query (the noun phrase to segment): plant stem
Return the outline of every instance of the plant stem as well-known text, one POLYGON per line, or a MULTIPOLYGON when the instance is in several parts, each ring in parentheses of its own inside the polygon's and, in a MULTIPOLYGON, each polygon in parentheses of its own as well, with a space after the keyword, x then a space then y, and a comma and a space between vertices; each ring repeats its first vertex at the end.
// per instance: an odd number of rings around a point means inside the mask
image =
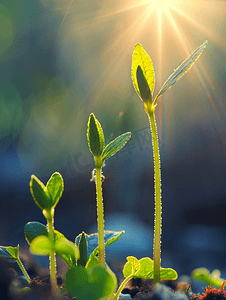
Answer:
POLYGON ((133 278, 134 274, 132 274, 130 275, 124 279, 120 286, 119 287, 117 292, 113 299, 116 300, 118 300, 120 294, 126 284, 129 280, 133 278))
POLYGON ((101 171, 101 167, 96 167, 96 188, 97 204, 98 230, 98 235, 99 255, 99 265, 105 266, 105 255, 104 236, 104 216, 103 205, 102 190, 101 171))
POLYGON ((19 257, 16 259, 19 266, 26 279, 29 284, 30 284, 31 280, 31 279, 28 274, 25 268, 24 267, 24 266, 19 257))
MULTIPOLYGON (((55 295, 57 287, 56 272, 56 262, 55 253, 54 251, 50 251, 49 259, 50 261, 50 274, 51 288, 54 295, 55 295)), ((50 239, 54 242, 54 218, 52 217, 53 218, 48 218, 47 221, 48 230, 50 239)))
POLYGON ((150 124, 152 136, 152 142, 154 162, 154 170, 155 192, 155 209, 154 232, 154 247, 153 251, 154 265, 154 284, 155 284, 160 281, 160 268, 161 256, 160 258, 161 252, 161 211, 162 207, 161 200, 161 181, 160 158, 158 141, 157 126, 155 118, 155 113, 154 115, 155 108, 156 107, 152 106, 152 109, 147 109, 146 111, 149 117, 150 124))

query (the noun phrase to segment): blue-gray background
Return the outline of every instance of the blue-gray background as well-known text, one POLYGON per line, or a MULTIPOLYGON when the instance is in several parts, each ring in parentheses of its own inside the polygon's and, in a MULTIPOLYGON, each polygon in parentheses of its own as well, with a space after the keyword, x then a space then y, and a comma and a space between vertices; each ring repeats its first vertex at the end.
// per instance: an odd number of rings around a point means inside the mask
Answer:
MULTIPOLYGON (((86 128, 89 114, 93 111, 104 129, 106 142, 127 131, 132 131, 132 138, 123 150, 107 161, 103 170, 105 177, 103 191, 107 230, 126 230, 125 236, 116 247, 121 252, 123 263, 127 255, 152 256, 153 218, 154 211, 153 188, 153 161, 149 125, 142 103, 136 94, 130 77, 132 52, 135 44, 140 42, 152 58, 156 74, 156 91, 167 77, 187 56, 186 49, 190 53, 207 39, 209 43, 195 66, 174 86, 162 98, 156 110, 159 131, 162 171, 163 228, 162 243, 163 266, 176 268, 180 275, 189 273, 196 267, 220 268, 226 274, 226 158, 225 99, 226 87, 225 18, 226 6, 224 1, 202 1, 188 10, 180 4, 167 8, 174 22, 168 24, 163 18, 168 16, 163 7, 156 7, 156 15, 162 10, 161 55, 163 63, 159 60, 157 27, 139 24, 139 13, 144 15, 148 6, 135 7, 136 0, 130 2, 134 5, 127 10, 119 1, 88 1, 1 0, 0 5, 0 125, 0 245, 18 245, 28 250, 23 233, 23 226, 30 221, 46 222, 33 201, 29 189, 30 175, 34 174, 45 183, 54 171, 59 171, 64 178, 65 190, 56 210, 55 227, 71 240, 83 230, 89 233, 96 228, 95 184, 89 181, 94 164, 86 142, 86 128), (173 25, 179 26, 168 34, 163 34, 173 25), (179 38, 184 35, 184 42, 179 38)), ((109 259, 115 257, 109 249, 109 259)))

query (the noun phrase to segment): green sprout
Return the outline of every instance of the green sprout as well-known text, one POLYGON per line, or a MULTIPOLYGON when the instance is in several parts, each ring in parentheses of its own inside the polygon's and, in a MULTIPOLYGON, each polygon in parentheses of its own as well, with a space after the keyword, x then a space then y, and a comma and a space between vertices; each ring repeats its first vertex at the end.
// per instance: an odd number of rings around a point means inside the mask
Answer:
POLYGON ((105 267, 105 259, 104 236, 104 213, 103 208, 102 185, 102 179, 103 177, 102 172, 102 168, 105 160, 112 156, 124 146, 131 136, 130 132, 125 133, 121 135, 115 139, 106 146, 105 145, 104 134, 102 128, 100 124, 92 112, 89 117, 87 131, 87 137, 89 149, 92 154, 93 154, 94 158, 95 165, 96 167, 93 172, 93 176, 92 180, 95 180, 96 185, 97 207, 98 234, 99 252, 99 264, 105 267))
POLYGON ((209 285, 217 287, 221 287, 222 285, 225 281, 225 279, 221 278, 221 274, 220 270, 216 269, 211 272, 213 273, 210 273, 208 269, 204 268, 197 268, 192 271, 191 276, 192 277, 196 280, 198 281, 202 281, 208 284, 209 285))
POLYGON ((163 85, 159 92, 153 100, 153 95, 155 83, 155 73, 151 58, 149 57, 147 53, 140 44, 136 44, 133 54, 132 63, 132 79, 134 87, 138 95, 144 103, 144 107, 149 119, 152 138, 152 142, 154 162, 154 171, 155 193, 155 209, 154 232, 154 247, 153 251, 154 265, 154 282, 155 284, 160 281, 161 245, 161 212, 162 208, 161 197, 161 180, 160 157, 158 141, 157 126, 155 118, 155 111, 158 98, 186 73, 200 56, 206 46, 208 41, 206 41, 194 51, 169 77, 163 85))
POLYGON ((17 262, 17 263, 26 279, 29 284, 31 281, 31 279, 28 274, 24 266, 19 257, 19 245, 18 243, 17 247, 13 247, 9 246, 9 247, 0 246, 0 257, 1 257, 5 260, 12 263, 17 262))

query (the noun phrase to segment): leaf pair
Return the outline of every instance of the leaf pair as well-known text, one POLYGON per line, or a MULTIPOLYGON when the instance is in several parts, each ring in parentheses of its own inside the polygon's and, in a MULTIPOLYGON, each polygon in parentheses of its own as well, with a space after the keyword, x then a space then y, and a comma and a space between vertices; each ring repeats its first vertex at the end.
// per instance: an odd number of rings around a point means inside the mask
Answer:
POLYGON ((30 187, 31 193, 36 204, 42 211, 45 210, 49 210, 54 209, 58 202, 62 194, 64 187, 63 179, 60 173, 56 172, 50 177, 50 178, 46 185, 46 186, 34 175, 31 176, 30 187))
MULTIPOLYGON (((111 142, 106 146, 105 147, 105 142, 103 130, 99 122, 93 113, 91 113, 89 117, 88 123, 87 134, 87 138, 90 152, 95 156, 93 157, 100 157, 100 161, 98 166, 97 164, 96 167, 101 167, 104 161, 112 156, 123 147, 130 138, 132 133, 128 132, 123 134, 118 137, 111 142)), ((97 162, 96 160, 95 163, 97 162)))
POLYGON ((30 246, 30 250, 33 254, 40 255, 49 255, 51 251, 55 252, 71 267, 76 264, 76 262, 79 258, 79 250, 77 245, 67 239, 63 234, 56 230, 54 230, 54 241, 50 240, 48 233, 47 227, 41 223, 37 222, 30 222, 25 225, 25 237, 27 241, 30 246))
MULTIPOLYGON (((152 259, 148 257, 143 258, 139 260, 133 256, 129 256, 128 258, 127 256, 127 262, 124 266, 123 271, 124 276, 127 277, 131 275, 132 274, 134 278, 154 279, 154 263, 152 259)), ((160 268, 160 278, 164 280, 173 280, 177 279, 178 276, 176 271, 170 268, 160 268)))
POLYGON ((167 90, 177 81, 190 69, 201 54, 209 41, 205 41, 202 45, 197 48, 182 64, 172 73, 163 85, 159 92, 156 96, 154 101, 152 100, 153 96, 154 89, 155 83, 155 76, 153 64, 151 59, 143 48, 140 44, 136 44, 133 54, 132 63, 132 79, 134 87, 138 95, 144 103, 149 103, 155 106, 159 97, 167 90))

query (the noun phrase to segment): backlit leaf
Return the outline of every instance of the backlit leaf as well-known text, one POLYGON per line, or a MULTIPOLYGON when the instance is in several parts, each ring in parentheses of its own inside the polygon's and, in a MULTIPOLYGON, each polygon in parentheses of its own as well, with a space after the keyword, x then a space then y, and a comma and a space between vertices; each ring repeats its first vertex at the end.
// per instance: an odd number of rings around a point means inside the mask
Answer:
POLYGON ((217 287, 221 287, 225 279, 224 279, 220 277, 221 273, 220 270, 216 269, 211 272, 213 273, 210 273, 208 269, 204 268, 198 268, 194 270, 193 270, 191 274, 191 275, 195 280, 200 281, 204 281, 206 284, 217 287))
POLYGON ((105 160, 109 158, 115 154, 118 151, 122 148, 124 147, 124 146, 130 138, 131 136, 131 135, 130 131, 119 136, 107 145, 104 149, 102 155, 102 159, 105 160))
POLYGON ((158 97, 161 95, 168 89, 177 81, 187 72, 188 72, 195 62, 200 56, 205 48, 208 42, 209 41, 205 41, 202 45, 197 48, 184 62, 176 69, 174 71, 169 77, 163 85, 156 97, 155 100, 155 104, 156 102, 158 97))
POLYGON ((63 179, 60 173, 58 172, 54 172, 47 183, 46 187, 51 197, 51 207, 54 208, 57 204, 59 200, 62 195, 63 190, 64 188, 64 184, 63 179))
POLYGON ((130 257, 127 257, 127 263, 124 265, 123 272, 124 277, 127 277, 131 275, 132 273, 135 277, 135 274, 139 271, 140 267, 140 263, 139 263, 138 259, 132 256, 128 256, 130 257))
MULTIPOLYGON (((127 257, 128 262, 124 265, 123 272, 124 276, 127 277, 132 274, 134 274, 133 278, 153 279, 154 277, 154 263, 152 259, 148 257, 142 258, 138 261, 137 258, 134 262, 132 259, 133 257, 129 259, 127 257), (137 271, 133 273, 133 268, 132 263, 135 264, 137 259, 138 263, 139 262, 140 267, 137 271)), ((160 278, 164 280, 173 280, 177 279, 178 276, 176 271, 170 268, 164 268, 160 267, 160 278)))
MULTIPOLYGON (((15 248, 13 247, 8 247, 0 246, 0 257, 8 262, 12 263, 16 262, 16 258, 14 254, 13 256, 8 250, 8 248, 15 248)), ((19 247, 19 246, 20 245, 16 246, 19 247)))
POLYGON ((31 193, 34 200, 37 206, 42 210, 51 208, 51 197, 46 187, 35 175, 31 175, 30 188, 31 193))
POLYGON ((155 83, 155 74, 153 65, 151 59, 147 53, 140 44, 136 44, 134 50, 132 60, 132 79, 134 87, 141 100, 145 102, 152 102, 152 97, 154 89, 155 83))

